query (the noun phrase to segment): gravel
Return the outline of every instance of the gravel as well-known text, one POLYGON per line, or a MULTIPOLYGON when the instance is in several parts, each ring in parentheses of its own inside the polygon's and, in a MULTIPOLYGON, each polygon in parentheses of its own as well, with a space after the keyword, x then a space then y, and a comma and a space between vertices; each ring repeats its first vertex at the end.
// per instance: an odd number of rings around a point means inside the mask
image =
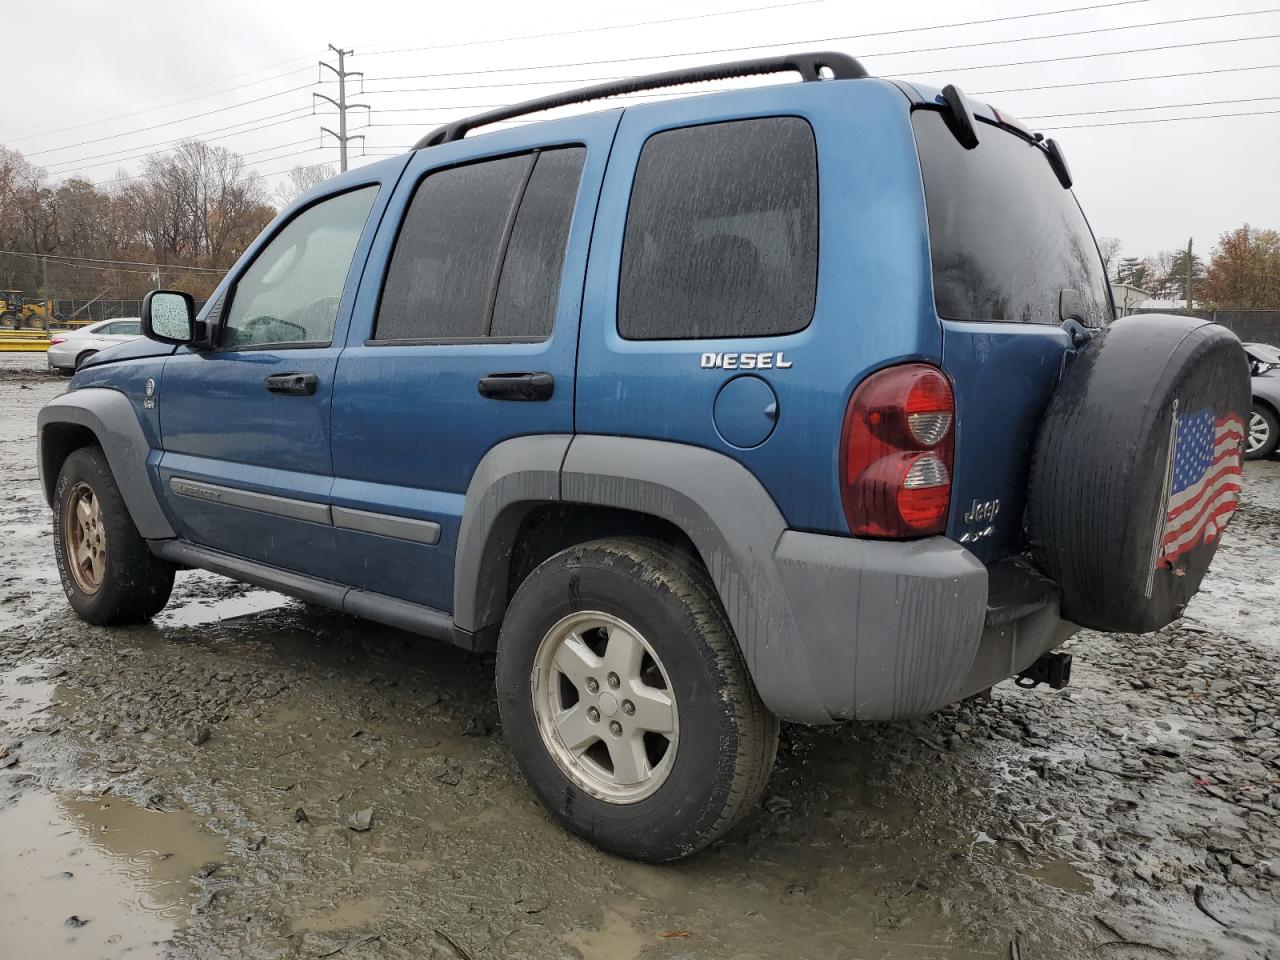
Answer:
POLYGON ((105 944, 104 920, 165 894, 163 947, 126 931, 105 955, 204 957, 608 957, 1182 957, 1280 959, 1280 461, 1248 465, 1246 496, 1202 593, 1182 621, 1147 637, 1083 632, 1072 640, 1073 684, 1064 691, 1024 691, 1009 684, 920 722, 784 730, 777 768, 760 811, 741 831, 691 863, 658 869, 615 860, 562 831, 538 806, 505 749, 492 693, 492 661, 197 572, 180 575, 171 606, 150 626, 105 631, 78 622, 65 607, 52 563, 49 519, 32 465, 35 410, 63 386, 33 370, 0 363, 0 400, 10 412, 0 430, 0 634, 0 825, 34 822, 23 849, 43 851, 90 829, 66 810, 145 811, 145 829, 116 831, 117 854, 142 866, 94 894, 57 877, 86 870, 72 859, 0 870, 0 899, 10 917, 26 916, 27 896, 52 901, 48 934, 0 915, 0 936, 23 935, 56 959, 71 941, 105 944), (29 804, 58 798, 46 822, 19 820, 29 804), (165 876, 166 863, 191 863, 180 877, 165 876), (95 921, 82 930, 62 926, 81 917, 95 921))

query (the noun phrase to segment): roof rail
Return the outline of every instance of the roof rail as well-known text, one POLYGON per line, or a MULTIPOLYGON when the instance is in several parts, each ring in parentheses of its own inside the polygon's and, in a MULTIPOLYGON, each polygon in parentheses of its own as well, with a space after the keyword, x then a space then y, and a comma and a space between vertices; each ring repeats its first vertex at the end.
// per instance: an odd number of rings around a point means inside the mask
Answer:
POLYGON ((827 79, 859 79, 869 76, 864 67, 853 57, 839 52, 814 52, 738 61, 662 72, 567 91, 515 104, 455 121, 437 128, 414 145, 415 150, 459 140, 475 128, 576 103, 582 103, 619 95, 699 82, 794 71, 800 73, 803 81, 809 82, 827 79))

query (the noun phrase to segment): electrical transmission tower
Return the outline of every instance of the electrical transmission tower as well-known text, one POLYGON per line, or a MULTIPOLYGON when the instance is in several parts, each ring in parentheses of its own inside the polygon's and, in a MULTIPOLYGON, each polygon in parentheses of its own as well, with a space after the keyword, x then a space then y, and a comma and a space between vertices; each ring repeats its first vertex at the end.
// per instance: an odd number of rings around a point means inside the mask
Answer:
POLYGON ((346 82, 348 78, 359 76, 363 82, 363 72, 345 70, 345 57, 353 54, 354 50, 344 50, 330 44, 329 49, 335 52, 338 60, 337 68, 322 60, 318 62, 320 66, 328 69, 336 75, 338 83, 338 95, 337 100, 322 93, 313 93, 313 98, 319 98, 328 102, 338 109, 338 132, 321 125, 321 133, 328 133, 337 139, 340 152, 340 171, 345 172, 348 168, 348 143, 355 140, 365 141, 365 137, 361 135, 348 136, 347 111, 358 109, 371 110, 366 104, 352 104, 347 102, 346 82))

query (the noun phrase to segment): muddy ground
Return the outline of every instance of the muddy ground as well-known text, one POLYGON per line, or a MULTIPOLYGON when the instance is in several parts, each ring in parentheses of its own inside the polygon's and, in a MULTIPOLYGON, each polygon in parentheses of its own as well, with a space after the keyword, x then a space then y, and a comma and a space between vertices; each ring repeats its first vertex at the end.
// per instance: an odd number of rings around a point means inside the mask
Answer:
POLYGON ((80 623, 64 604, 52 560, 50 516, 38 488, 33 457, 36 410, 65 386, 26 357, 0 356, 0 957, 18 960, 70 957, 434 958, 1013 958, 1280 957, 1280 461, 1248 465, 1248 492, 1204 590, 1183 621, 1151 637, 1078 635, 1072 687, 1057 693, 999 685, 991 697, 913 724, 788 728, 763 807, 738 834, 685 865, 647 868, 607 856, 562 831, 544 815, 504 750, 488 660, 201 573, 181 574, 170 606, 151 626, 106 630, 80 623), (353 814, 373 811, 368 830, 352 830, 353 814))

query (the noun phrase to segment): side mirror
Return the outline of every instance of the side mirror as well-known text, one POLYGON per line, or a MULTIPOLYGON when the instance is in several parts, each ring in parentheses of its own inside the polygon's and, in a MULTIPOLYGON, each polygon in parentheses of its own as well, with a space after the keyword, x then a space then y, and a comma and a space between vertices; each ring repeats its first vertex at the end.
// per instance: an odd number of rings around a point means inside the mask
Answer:
POLYGON ((192 343, 196 338, 196 327, 194 301, 191 295, 180 291, 155 290, 146 294, 141 308, 142 331, 144 336, 163 343, 183 345, 192 343))

